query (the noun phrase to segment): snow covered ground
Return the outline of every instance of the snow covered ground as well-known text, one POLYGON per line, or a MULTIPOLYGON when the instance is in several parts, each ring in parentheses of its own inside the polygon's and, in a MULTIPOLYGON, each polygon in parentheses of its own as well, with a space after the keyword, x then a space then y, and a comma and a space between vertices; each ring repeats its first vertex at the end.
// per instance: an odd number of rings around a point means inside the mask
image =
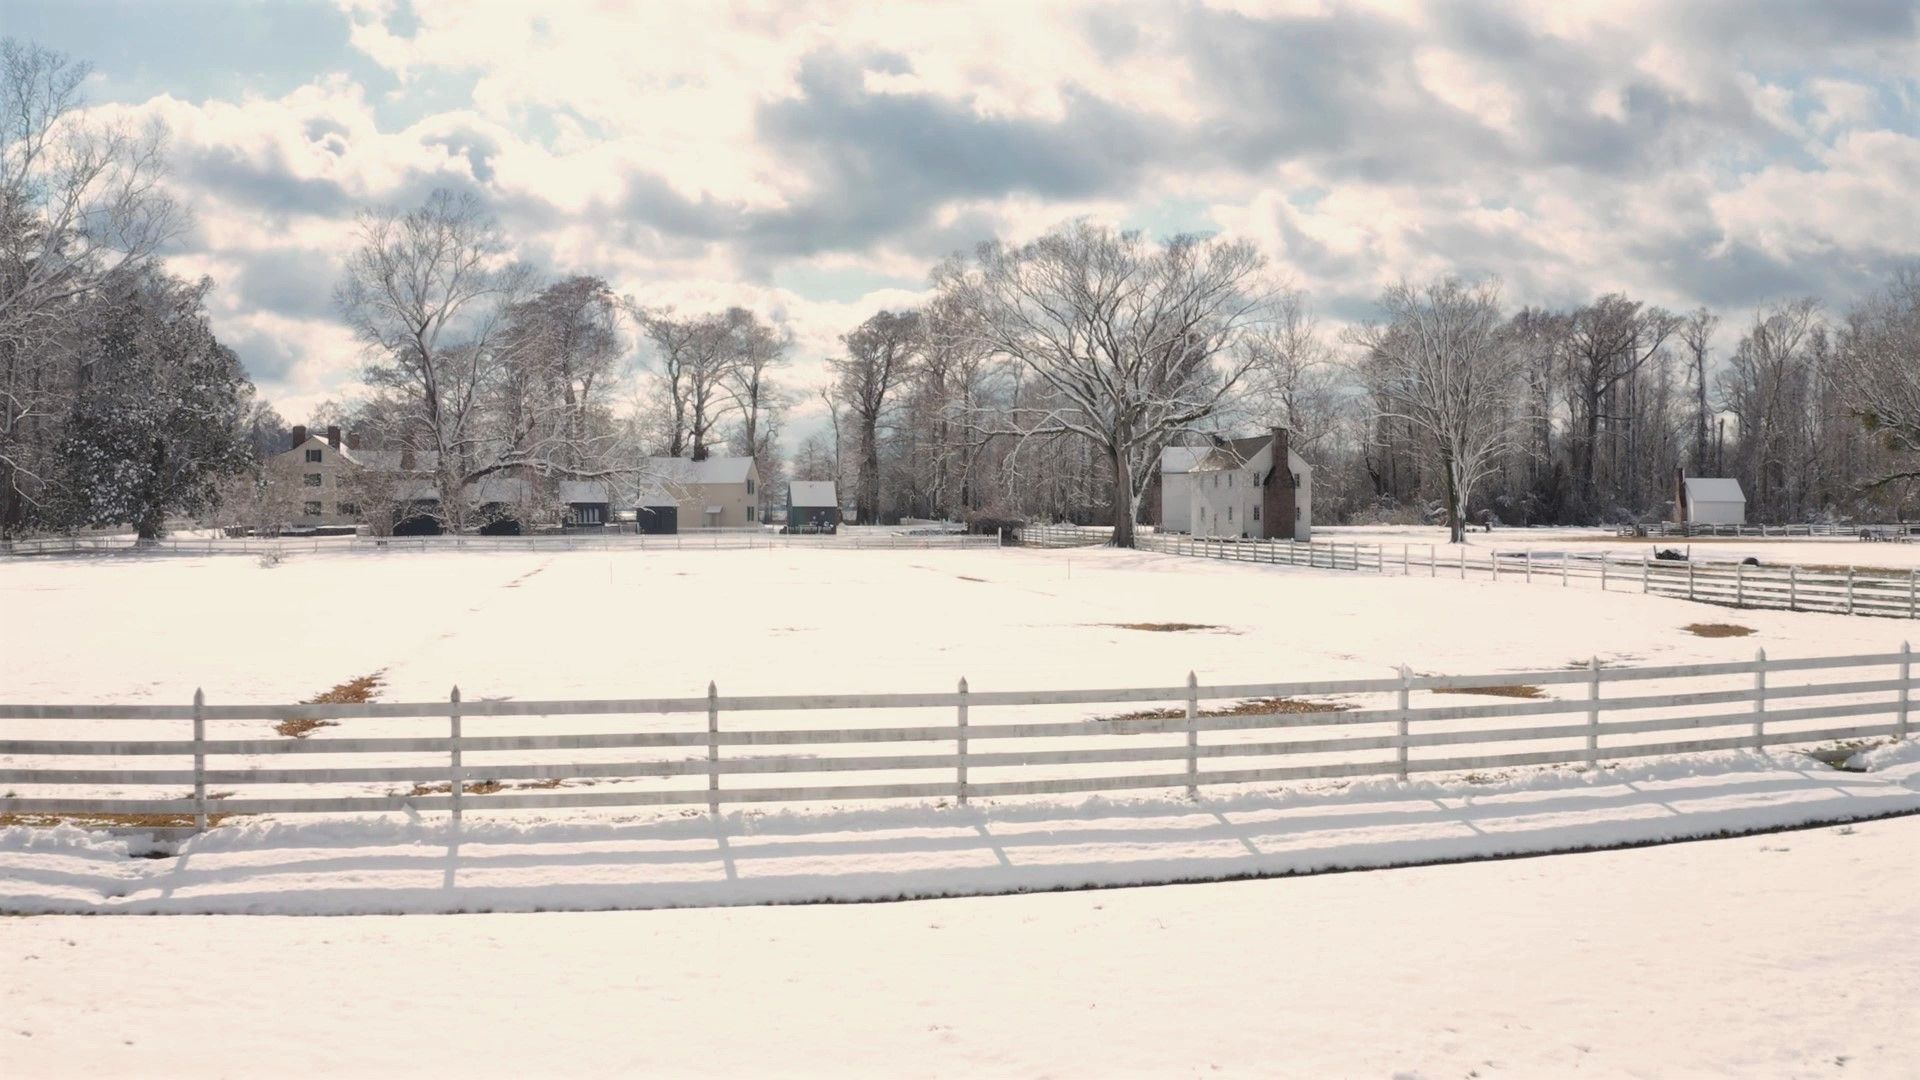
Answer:
POLYGON ((43 917, 5 921, 0 937, 0 1074, 10 1078, 307 1075, 413 1078, 462 1075, 887 1076, 1577 1076, 1908 1077, 1920 1051, 1912 1004, 1920 994, 1920 817, 1843 827, 1614 852, 1237 883, 863 905, 336 919, 43 917))

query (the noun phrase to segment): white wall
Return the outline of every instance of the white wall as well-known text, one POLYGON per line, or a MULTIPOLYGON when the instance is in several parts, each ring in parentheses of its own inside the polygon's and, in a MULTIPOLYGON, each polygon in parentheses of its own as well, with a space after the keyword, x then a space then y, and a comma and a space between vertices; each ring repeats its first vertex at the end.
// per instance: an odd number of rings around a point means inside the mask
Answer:
POLYGON ((1191 511, 1190 500, 1190 475, 1185 473, 1161 473, 1159 530, 1169 532, 1190 532, 1191 511))
POLYGON ((1737 525, 1746 523, 1745 501, 1703 501, 1689 500, 1689 521, 1696 524, 1709 525, 1737 525))

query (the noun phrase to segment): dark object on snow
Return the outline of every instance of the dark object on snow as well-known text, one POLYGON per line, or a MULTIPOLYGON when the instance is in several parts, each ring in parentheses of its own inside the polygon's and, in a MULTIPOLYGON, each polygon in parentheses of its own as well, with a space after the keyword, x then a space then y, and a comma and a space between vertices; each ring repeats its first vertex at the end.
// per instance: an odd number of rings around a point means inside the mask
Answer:
POLYGON ((1657 549, 1654 555, 1655 560, 1670 561, 1688 561, 1687 555, 1675 549, 1657 549))
POLYGON ((1749 556, 1742 560, 1742 565, 1757 566, 1761 565, 1760 560, 1756 557, 1749 556))

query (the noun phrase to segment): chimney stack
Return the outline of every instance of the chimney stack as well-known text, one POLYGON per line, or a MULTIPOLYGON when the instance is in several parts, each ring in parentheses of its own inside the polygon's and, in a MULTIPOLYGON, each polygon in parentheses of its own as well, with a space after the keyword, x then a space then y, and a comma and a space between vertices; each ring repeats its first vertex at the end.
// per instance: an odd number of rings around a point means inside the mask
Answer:
POLYGON ((326 430, 326 439, 331 448, 338 452, 341 446, 341 430, 339 426, 335 425, 329 425, 326 430))
POLYGON ((289 449, 298 449, 308 440, 308 428, 304 425, 295 425, 291 431, 289 449))
POLYGON ((1290 462, 1289 431, 1284 427, 1276 426, 1270 429, 1271 435, 1270 470, 1261 493, 1262 534, 1271 539, 1294 539, 1297 529, 1296 506, 1296 488, 1290 462))
POLYGON ((1687 523, 1687 512, 1684 482, 1685 478, 1684 467, 1676 466, 1674 477, 1674 522, 1683 525, 1687 523))

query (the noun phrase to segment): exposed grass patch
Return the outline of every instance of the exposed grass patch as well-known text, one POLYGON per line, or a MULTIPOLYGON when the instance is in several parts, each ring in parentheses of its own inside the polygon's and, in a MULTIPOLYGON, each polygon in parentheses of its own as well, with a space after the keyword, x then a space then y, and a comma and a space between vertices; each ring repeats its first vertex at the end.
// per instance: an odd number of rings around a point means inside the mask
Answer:
MULTIPOLYGON (((98 813, 76 814, 8 813, 0 815, 0 827, 19 825, 40 828, 49 828, 67 824, 82 828, 193 828, 196 824, 195 816, 191 814, 147 813, 98 813)), ((208 824, 210 828, 235 815, 209 813, 208 824)))
POLYGON ((1729 623, 1693 623, 1682 628, 1688 632, 1704 638, 1723 638, 1748 636, 1756 632, 1751 628, 1729 623))
POLYGON ((1524 684, 1505 684, 1491 686, 1467 688, 1438 688, 1431 691, 1436 694, 1445 694, 1504 697, 1522 699, 1541 699, 1548 696, 1539 686, 1524 684))
MULTIPOLYGON (((1199 715, 1209 717, 1281 714, 1320 713, 1346 711, 1350 706, 1339 704, 1284 698, 1263 698, 1244 701, 1228 706, 1201 710, 1199 715)), ((1180 719, 1185 717, 1185 708, 1162 708, 1099 718, 1103 722, 1115 722, 1180 719)))
POLYGON ((1218 630, 1223 628, 1212 624, 1201 624, 1178 622, 1139 622, 1135 623, 1116 623, 1098 624, 1110 627, 1149 632, 1169 633, 1195 631, 1218 630))
MULTIPOLYGON (((301 704, 353 704, 371 702, 383 685, 382 670, 371 674, 348 680, 301 702, 301 704)), ((292 738, 305 738, 318 728, 338 726, 336 721, 306 718, 289 718, 275 724, 274 729, 277 734, 292 738)))
POLYGON ((559 788, 565 782, 563 778, 553 777, 517 783, 512 786, 517 789, 528 789, 547 790, 559 788))
MULTIPOLYGON (((505 786, 500 781, 491 779, 463 784, 462 794, 491 794, 504 790, 505 786)), ((439 783, 437 784, 416 784, 410 792, 410 796, 421 796, 451 793, 451 783, 439 783)))

